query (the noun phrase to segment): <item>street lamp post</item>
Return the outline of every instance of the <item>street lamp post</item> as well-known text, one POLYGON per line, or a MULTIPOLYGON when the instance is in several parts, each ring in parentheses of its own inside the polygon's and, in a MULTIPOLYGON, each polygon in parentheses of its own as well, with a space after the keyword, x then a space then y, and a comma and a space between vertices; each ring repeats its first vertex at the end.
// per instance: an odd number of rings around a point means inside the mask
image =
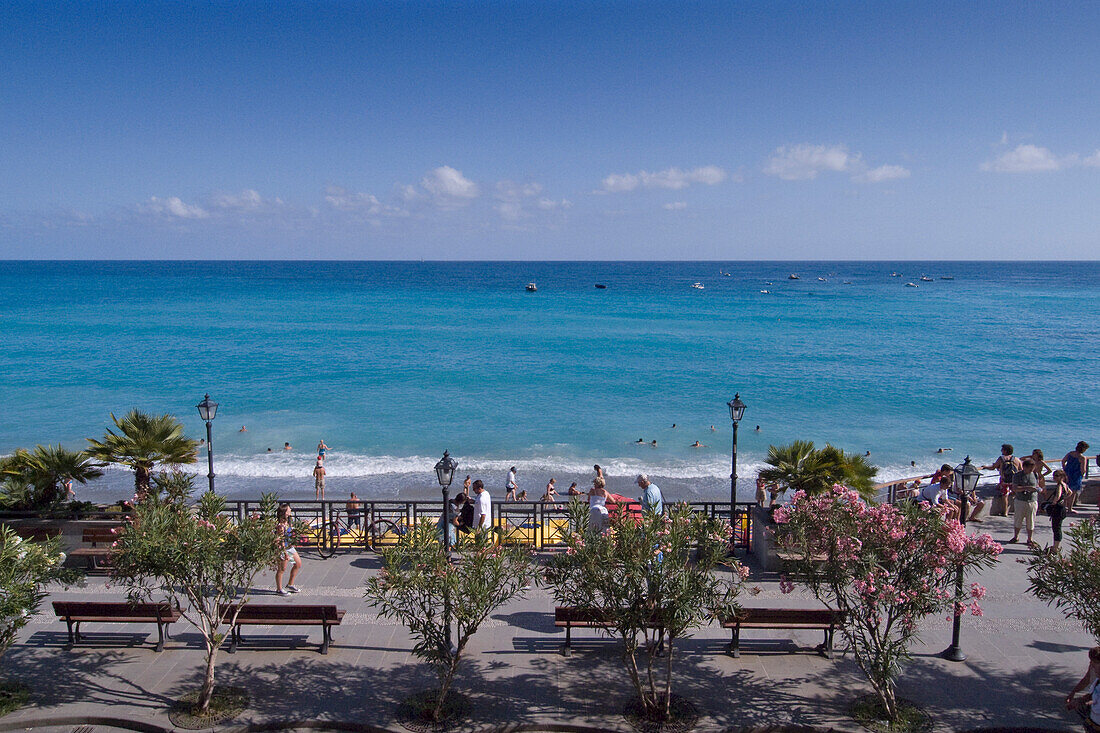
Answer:
POLYGON ((731 486, 730 501, 731 523, 733 520, 733 514, 736 501, 737 477, 737 447, 738 425, 743 416, 746 406, 742 401, 737 393, 734 398, 728 405, 733 426, 732 450, 731 486))
MULTIPOLYGON (((435 466, 438 481, 442 491, 443 503, 443 516, 442 541, 449 564, 451 547, 450 535, 451 530, 449 488, 459 464, 445 451, 443 456, 435 466)), ((446 626, 445 642, 449 651, 451 645, 450 610, 450 602, 449 583, 445 582, 444 587, 444 619, 446 626)))
POLYGON ((206 394, 203 401, 196 406, 199 412, 201 419, 205 421, 207 434, 208 470, 209 491, 214 492, 214 481, 215 475, 213 466, 212 423, 216 416, 219 404, 210 400, 209 394, 206 394))
MULTIPOLYGON (((968 511, 968 495, 976 489, 981 473, 971 462, 971 458, 967 455, 963 463, 954 469, 954 485, 959 496, 960 508, 960 523, 965 527, 968 511)), ((951 645, 942 653, 943 657, 951 661, 961 662, 966 660, 966 655, 962 652, 960 644, 961 614, 954 613, 951 645)), ((956 598, 962 595, 964 582, 962 565, 957 569, 956 582, 956 598)))

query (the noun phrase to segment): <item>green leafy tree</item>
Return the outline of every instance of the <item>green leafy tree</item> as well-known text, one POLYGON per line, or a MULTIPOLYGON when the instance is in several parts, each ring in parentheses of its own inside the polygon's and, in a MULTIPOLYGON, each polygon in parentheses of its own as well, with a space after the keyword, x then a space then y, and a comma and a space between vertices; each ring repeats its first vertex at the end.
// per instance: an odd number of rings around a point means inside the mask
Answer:
POLYGON ((797 440, 786 446, 770 446, 765 462, 769 467, 760 472, 759 477, 768 483, 778 485, 781 491, 804 491, 810 494, 825 492, 838 484, 854 489, 867 499, 874 498, 874 478, 878 470, 859 454, 848 453, 831 445, 818 449, 812 441, 797 440))
POLYGON ((1030 583, 1029 591, 1041 600, 1054 604, 1069 618, 1077 619, 1100 645, 1100 518, 1090 517, 1073 523, 1065 532, 1069 551, 1063 554, 1050 549, 1039 551, 1030 558, 1028 572, 1030 583))
POLYGON ((58 538, 52 538, 44 542, 34 542, 22 539, 14 530, 6 525, 0 525, 0 658, 7 651, 13 642, 16 634, 28 621, 46 595, 45 586, 52 583, 70 584, 77 581, 79 574, 63 567, 65 556, 61 551, 58 538))
POLYGON ((624 663, 647 716, 667 720, 671 711, 673 659, 677 642, 714 617, 731 615, 737 608, 735 601, 748 570, 726 557, 731 530, 729 523, 696 511, 683 504, 673 507, 666 516, 648 512, 638 521, 625 511, 611 517, 610 526, 599 534, 587 531, 588 506, 575 500, 570 504, 571 525, 578 529, 567 538, 567 551, 552 558, 545 575, 558 603, 607 620, 612 627, 607 632, 622 639, 624 663), (726 567, 731 571, 719 577, 718 568, 726 567), (660 654, 664 654, 663 672, 658 668, 660 654))
POLYGON ((407 627, 416 642, 412 653, 431 666, 438 678, 439 689, 430 714, 435 721, 440 719, 459 664, 469 641, 489 614, 523 592, 534 576, 529 550, 516 546, 498 546, 492 533, 483 529, 472 533, 450 557, 441 543, 436 523, 421 523, 404 535, 396 545, 383 552, 381 571, 366 582, 366 597, 383 617, 395 619, 407 627))
MULTIPOLYGON (((917 637, 919 620, 933 614, 948 612, 982 614, 978 602, 986 590, 975 583, 964 589, 963 576, 966 572, 992 566, 1002 548, 987 535, 968 535, 958 521, 946 521, 941 513, 914 503, 873 505, 863 501, 855 491, 838 485, 828 492, 811 495, 801 491, 775 512, 779 546, 795 557, 791 562, 795 580, 808 587, 819 601, 844 613, 842 632, 858 664, 878 696, 888 719, 894 721, 899 715, 894 683, 902 664, 909 659, 908 649, 917 637)), ((785 577, 781 580, 781 591, 792 592, 794 584, 785 577)))
POLYGON ((0 463, 0 470, 6 477, 16 479, 8 484, 13 509, 34 509, 52 506, 63 501, 68 497, 64 485, 68 480, 83 484, 102 475, 101 466, 85 451, 71 451, 60 445, 37 445, 32 450, 18 449, 0 463))
POLYGON ((113 580, 127 588, 131 601, 164 601, 181 609, 181 614, 201 632, 206 646, 206 663, 195 714, 206 714, 214 691, 216 655, 232 624, 222 624, 220 605, 233 602, 243 605, 247 600, 257 574, 274 566, 282 551, 275 524, 276 497, 264 494, 259 512, 238 522, 227 516, 225 499, 208 490, 192 506, 193 476, 177 471, 155 478, 154 490, 146 493, 117 537, 111 557, 113 580))
POLYGON ((109 463, 126 465, 135 472, 135 494, 139 500, 150 490, 152 473, 156 466, 162 464, 177 466, 195 462, 198 442, 185 436, 182 424, 172 415, 152 415, 134 409, 119 419, 112 412, 111 417, 117 432, 108 427, 102 441, 89 438, 90 447, 88 453, 94 458, 109 463))

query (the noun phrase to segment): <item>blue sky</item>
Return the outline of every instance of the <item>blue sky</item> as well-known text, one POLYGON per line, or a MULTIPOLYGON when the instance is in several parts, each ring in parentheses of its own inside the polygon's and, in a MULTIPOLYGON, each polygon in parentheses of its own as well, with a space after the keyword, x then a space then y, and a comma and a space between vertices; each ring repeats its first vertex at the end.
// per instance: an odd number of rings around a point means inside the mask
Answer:
POLYGON ((287 3, 5 3, 0 20, 0 258, 681 259, 1095 259, 1100 228, 1100 2, 837 3, 507 2, 287 3))

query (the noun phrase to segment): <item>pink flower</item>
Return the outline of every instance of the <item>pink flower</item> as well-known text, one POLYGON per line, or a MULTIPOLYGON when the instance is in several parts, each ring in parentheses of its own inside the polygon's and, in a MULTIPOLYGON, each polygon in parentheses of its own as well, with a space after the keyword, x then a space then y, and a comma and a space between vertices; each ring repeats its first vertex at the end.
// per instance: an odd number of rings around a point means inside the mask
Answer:
POLYGON ((983 612, 979 604, 976 601, 971 603, 970 608, 972 615, 977 616, 983 616, 983 612))
POLYGON ((976 600, 981 599, 985 596, 986 592, 985 588, 976 582, 971 584, 971 597, 976 600))

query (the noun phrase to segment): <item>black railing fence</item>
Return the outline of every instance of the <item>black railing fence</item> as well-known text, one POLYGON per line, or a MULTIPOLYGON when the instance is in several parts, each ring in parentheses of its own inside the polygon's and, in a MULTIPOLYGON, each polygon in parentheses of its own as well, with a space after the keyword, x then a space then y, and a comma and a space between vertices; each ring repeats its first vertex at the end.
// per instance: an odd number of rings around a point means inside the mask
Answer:
MULTIPOLYGON (((443 500, 374 501, 360 500, 350 513, 346 501, 292 500, 285 503, 290 505, 295 519, 309 527, 303 543, 327 550, 338 548, 353 550, 391 544, 409 528, 424 522, 438 523, 443 510, 443 500)), ((539 549, 550 549, 564 547, 566 539, 574 529, 570 524, 568 502, 543 502, 516 501, 492 503, 492 523, 502 543, 523 545, 539 549)), ((730 502, 689 502, 693 509, 731 522, 733 530, 730 546, 747 549, 751 545, 751 503, 737 503, 731 508, 730 502)), ((226 512, 240 519, 259 510, 260 502, 253 500, 237 500, 227 502, 226 512)))

